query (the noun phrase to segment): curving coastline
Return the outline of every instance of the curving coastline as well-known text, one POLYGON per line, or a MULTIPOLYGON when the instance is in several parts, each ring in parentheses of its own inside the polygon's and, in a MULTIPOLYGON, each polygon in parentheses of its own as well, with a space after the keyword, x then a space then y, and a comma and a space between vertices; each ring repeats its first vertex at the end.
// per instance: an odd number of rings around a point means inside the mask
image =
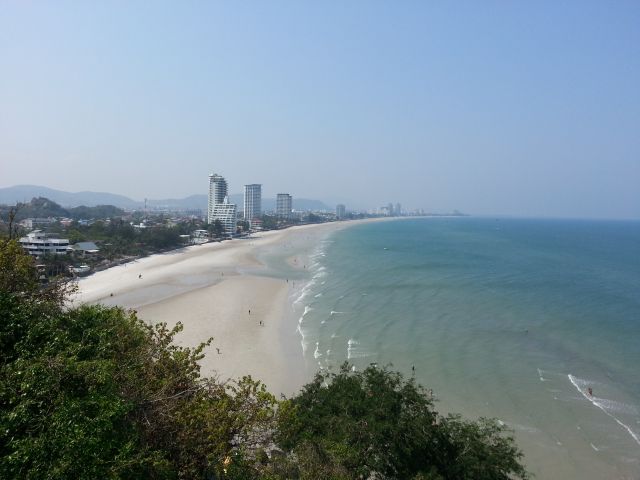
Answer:
POLYGON ((320 240, 334 231, 364 222, 377 221, 381 219, 307 225, 275 231, 261 232, 247 238, 188 247, 179 251, 153 255, 96 273, 79 281, 74 303, 100 303, 134 309, 143 320, 153 323, 166 322, 170 327, 179 321, 185 326, 177 341, 186 346, 195 346, 213 336, 213 341, 201 363, 202 373, 208 376, 218 376, 221 380, 246 375, 262 380, 274 394, 293 394, 309 379, 302 355, 293 304, 309 280, 307 266, 308 260, 320 240))

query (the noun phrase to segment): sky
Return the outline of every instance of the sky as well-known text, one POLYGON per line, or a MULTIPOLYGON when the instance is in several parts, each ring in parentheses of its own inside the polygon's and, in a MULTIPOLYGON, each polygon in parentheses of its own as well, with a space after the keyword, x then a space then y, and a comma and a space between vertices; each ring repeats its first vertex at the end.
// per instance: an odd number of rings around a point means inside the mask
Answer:
POLYGON ((640 2, 635 1, 374 1, 313 1, 49 2, 3 0, 0 4, 0 188, 25 183, 72 191, 105 191, 141 198, 176 198, 207 191, 209 172, 226 176, 232 193, 240 193, 244 184, 262 183, 264 197, 283 192, 356 208, 374 208, 392 202, 436 212, 458 210, 477 215, 501 215, 604 218, 640 218, 640 2))

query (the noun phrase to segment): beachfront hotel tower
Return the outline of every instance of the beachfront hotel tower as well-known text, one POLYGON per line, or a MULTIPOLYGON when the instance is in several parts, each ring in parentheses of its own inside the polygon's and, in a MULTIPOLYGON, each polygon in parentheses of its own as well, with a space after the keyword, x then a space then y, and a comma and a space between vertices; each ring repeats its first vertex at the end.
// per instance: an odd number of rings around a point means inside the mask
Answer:
POLYGON ((225 235, 232 236, 236 234, 237 224, 237 208, 235 204, 229 203, 228 197, 224 197, 223 202, 214 204, 212 218, 212 222, 219 221, 224 229, 225 235))
POLYGON ((343 204, 339 204, 337 205, 336 206, 336 218, 338 219, 342 219, 345 217, 346 209, 345 205, 343 204))
POLYGON ((228 188, 226 180, 220 175, 211 173, 209 177, 208 205, 207 216, 207 222, 211 224, 214 220, 214 211, 215 205, 224 203, 224 199, 228 194, 228 188))
POLYGON ((261 215, 261 184, 250 184, 244 186, 244 220, 250 222, 261 215))
POLYGON ((278 217, 283 218, 290 218, 292 211, 292 195, 284 193, 278 193, 276 201, 276 213, 278 217))

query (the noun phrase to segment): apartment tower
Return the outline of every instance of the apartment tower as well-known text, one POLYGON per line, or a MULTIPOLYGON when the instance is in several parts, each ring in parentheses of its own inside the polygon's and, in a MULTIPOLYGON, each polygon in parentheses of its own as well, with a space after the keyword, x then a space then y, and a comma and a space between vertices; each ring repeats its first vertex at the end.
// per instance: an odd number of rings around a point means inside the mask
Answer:
POLYGON ((244 219, 250 223, 255 218, 259 217, 261 214, 261 184, 251 184, 249 185, 245 185, 244 196, 244 219))
POLYGON ((278 217, 283 218, 290 218, 292 211, 292 196, 288 194, 284 193, 277 194, 276 209, 276 213, 278 217))
POLYGON ((233 236, 236 234, 237 220, 237 209, 235 204, 229 203, 228 197, 224 197, 223 202, 215 204, 212 217, 213 221, 219 221, 222 225, 227 236, 233 236))
POLYGON ((214 209, 216 204, 222 204, 225 198, 228 194, 228 188, 226 180, 221 176, 213 173, 209 175, 208 209, 207 214, 207 222, 211 224, 214 220, 214 209))

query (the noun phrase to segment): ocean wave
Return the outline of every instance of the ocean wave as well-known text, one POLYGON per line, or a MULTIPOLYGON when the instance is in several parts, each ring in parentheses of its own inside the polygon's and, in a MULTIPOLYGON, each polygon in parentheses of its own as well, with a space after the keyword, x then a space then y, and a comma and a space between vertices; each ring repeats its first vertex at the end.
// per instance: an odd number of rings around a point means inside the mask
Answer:
POLYGON ((301 345, 303 353, 303 355, 306 354, 306 353, 308 346, 307 342, 305 340, 305 336, 304 332, 301 327, 299 324, 296 330, 300 334, 301 338, 301 345))
POLYGON ((640 446, 640 436, 627 425, 620 420, 612 413, 608 407, 611 403, 616 404, 620 403, 612 400, 594 397, 588 393, 589 386, 594 384, 595 382, 576 377, 571 374, 568 374, 568 378, 572 384, 584 398, 597 407, 627 431, 636 442, 640 446))
POLYGON ((312 279, 306 284, 304 286, 300 291, 300 295, 299 296, 293 303, 295 305, 299 304, 307 295, 315 283, 316 283, 314 279, 312 279))

